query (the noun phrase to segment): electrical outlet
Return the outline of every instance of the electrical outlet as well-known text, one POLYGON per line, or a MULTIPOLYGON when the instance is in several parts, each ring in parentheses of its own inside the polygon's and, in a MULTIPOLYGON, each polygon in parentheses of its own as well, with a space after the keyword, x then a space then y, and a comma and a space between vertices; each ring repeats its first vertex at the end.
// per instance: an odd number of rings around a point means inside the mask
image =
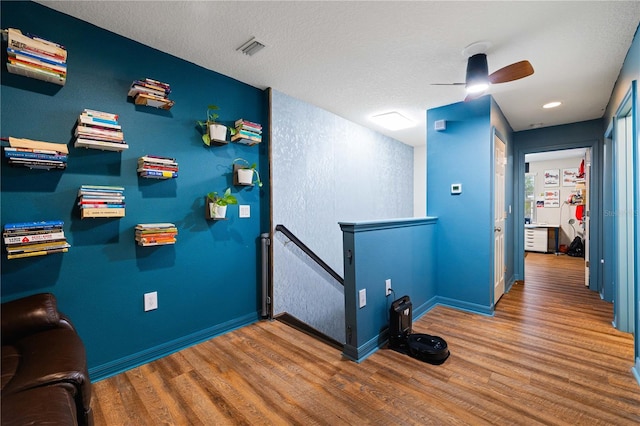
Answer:
POLYGON ((148 293, 144 293, 144 310, 145 312, 157 309, 158 307, 157 292, 152 292, 148 293))
POLYGON ((391 279, 386 279, 385 282, 385 296, 389 296, 391 293, 391 279))
POLYGON ((359 308, 363 308, 366 304, 366 289, 363 289, 359 291, 359 308))

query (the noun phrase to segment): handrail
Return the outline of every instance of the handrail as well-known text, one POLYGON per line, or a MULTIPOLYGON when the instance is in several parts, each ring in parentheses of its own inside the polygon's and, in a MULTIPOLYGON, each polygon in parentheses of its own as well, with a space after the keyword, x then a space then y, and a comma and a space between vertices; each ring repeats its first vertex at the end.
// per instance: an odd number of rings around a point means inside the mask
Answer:
POLYGON ((289 230, 283 225, 279 224, 275 226, 275 230, 281 232, 290 240, 296 245, 306 254, 321 267, 328 273, 337 281, 344 286, 344 278, 342 277, 309 248, 298 238, 289 230))

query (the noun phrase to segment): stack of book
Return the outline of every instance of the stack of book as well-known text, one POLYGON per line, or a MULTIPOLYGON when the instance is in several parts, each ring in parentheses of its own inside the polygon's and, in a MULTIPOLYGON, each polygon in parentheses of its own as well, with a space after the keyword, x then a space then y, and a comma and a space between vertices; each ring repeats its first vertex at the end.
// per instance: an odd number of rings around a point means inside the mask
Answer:
POLYGON ((51 221, 29 222, 19 223, 10 223, 4 225, 3 236, 7 252, 7 258, 12 259, 47 255, 47 254, 67 252, 70 246, 67 242, 64 234, 63 227, 64 222, 59 220, 51 221))
POLYGON ((231 137, 231 141, 236 142, 242 143, 250 145, 254 145, 261 142, 262 138, 262 127, 260 124, 242 119, 235 120, 235 134, 231 137))
POLYGON ((149 155, 138 158, 138 166, 137 170, 140 177, 160 179, 169 179, 178 177, 178 164, 174 158, 149 155))
POLYGON ((174 223, 148 223, 146 224, 138 224, 135 228, 135 239, 140 246, 154 246, 159 245, 176 244, 177 228, 174 223))
POLYGON ((9 147, 4 147, 5 155, 10 165, 22 166, 34 169, 65 169, 67 165, 68 147, 64 144, 38 141, 9 137, 9 147))
POLYGON ((113 151, 121 151, 129 148, 124 139, 121 126, 118 122, 118 115, 110 113, 86 109, 83 110, 78 119, 75 131, 76 140, 74 146, 88 148, 113 151))
POLYGON ((30 34, 23 35, 20 30, 14 29, 7 29, 7 35, 8 45, 7 49, 8 57, 7 68, 9 72, 26 76, 62 85, 66 83, 67 68, 66 63, 67 53, 64 47, 58 44, 30 34))
POLYGON ((144 105, 169 110, 174 105, 174 101, 168 99, 168 96, 171 91, 169 84, 148 78, 143 79, 145 80, 135 80, 129 89, 128 96, 133 98, 136 105, 144 105))
POLYGON ((100 217, 106 218, 125 217, 125 198, 123 194, 124 187, 114 186, 86 185, 82 185, 78 192, 78 205, 80 209, 81 219, 100 217))

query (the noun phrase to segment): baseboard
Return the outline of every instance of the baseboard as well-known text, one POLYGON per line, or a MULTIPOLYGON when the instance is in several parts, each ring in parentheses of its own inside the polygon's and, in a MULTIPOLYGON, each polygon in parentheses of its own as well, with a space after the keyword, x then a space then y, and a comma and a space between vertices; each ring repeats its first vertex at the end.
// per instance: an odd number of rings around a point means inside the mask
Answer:
POLYGON ((489 316, 494 316, 494 313, 492 307, 488 306, 471 303, 454 299, 437 296, 436 305, 440 305, 473 313, 478 314, 489 316))
POLYGON ((632 367, 632 371, 639 386, 640 386, 640 357, 638 358, 636 358, 636 363, 634 367, 632 367))
POLYGON ((388 340, 388 329, 358 347, 347 344, 344 345, 343 356, 357 363, 360 363, 377 351, 378 349, 386 344, 388 340))
POLYGON ((183 349, 210 339, 214 337, 254 323, 260 319, 259 313, 256 312, 197 332, 127 356, 104 364, 89 368, 89 375, 92 382, 99 381, 171 354, 183 349))

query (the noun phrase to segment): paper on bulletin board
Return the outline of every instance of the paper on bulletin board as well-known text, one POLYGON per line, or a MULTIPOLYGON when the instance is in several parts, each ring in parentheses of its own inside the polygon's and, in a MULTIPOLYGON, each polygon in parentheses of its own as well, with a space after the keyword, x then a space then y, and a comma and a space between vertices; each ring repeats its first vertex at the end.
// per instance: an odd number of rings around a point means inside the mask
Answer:
POLYGON ((558 190, 548 190, 544 192, 544 207, 547 208, 555 208, 560 207, 560 191, 558 190))

